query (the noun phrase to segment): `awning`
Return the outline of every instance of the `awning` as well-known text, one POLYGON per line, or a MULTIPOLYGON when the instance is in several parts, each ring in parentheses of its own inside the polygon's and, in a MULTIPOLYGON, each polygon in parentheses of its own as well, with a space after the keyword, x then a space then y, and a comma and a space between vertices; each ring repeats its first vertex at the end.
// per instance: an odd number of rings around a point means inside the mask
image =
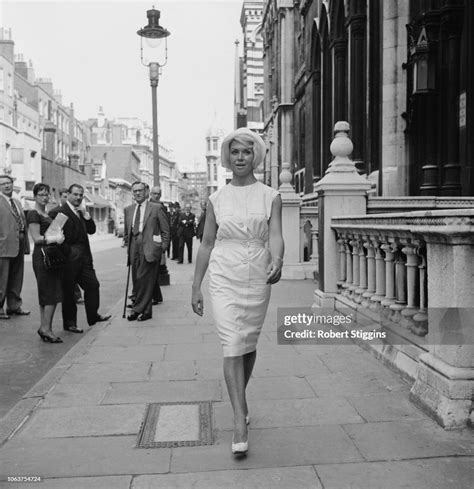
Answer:
POLYGON ((114 207, 111 202, 100 196, 86 192, 85 195, 86 202, 85 203, 86 206, 100 209, 103 208, 112 208, 114 207))

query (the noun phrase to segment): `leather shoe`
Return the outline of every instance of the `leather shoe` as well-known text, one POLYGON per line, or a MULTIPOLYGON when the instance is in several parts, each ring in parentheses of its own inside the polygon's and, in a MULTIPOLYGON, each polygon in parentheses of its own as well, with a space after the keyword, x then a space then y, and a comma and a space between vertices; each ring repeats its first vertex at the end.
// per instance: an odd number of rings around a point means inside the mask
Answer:
POLYGON ((76 326, 71 326, 69 327, 64 327, 64 330, 67 331, 75 333, 83 333, 83 329, 79 328, 76 326))
POLYGON ((142 313, 138 315, 137 320, 138 321, 143 321, 151 319, 153 317, 149 314, 142 313))
POLYGON ((162 300, 153 300, 152 303, 152 305, 157 305, 163 302, 162 300))
POLYGON ((7 311, 7 315, 16 315, 25 316, 30 314, 30 311, 26 311, 20 308, 14 311, 8 310, 7 311))
POLYGON ((183 264, 183 261, 177 261, 178 264, 183 264))
POLYGON ((11 318, 10 317, 10 316, 3 311, 0 311, 0 319, 6 320, 11 318))
POLYGON ((132 311, 132 312, 127 318, 128 321, 133 321, 137 320, 140 315, 141 314, 134 311, 132 311))
POLYGON ((97 315, 96 320, 96 322, 103 322, 108 321, 111 317, 111 315, 107 315, 103 316, 101 315, 97 315))

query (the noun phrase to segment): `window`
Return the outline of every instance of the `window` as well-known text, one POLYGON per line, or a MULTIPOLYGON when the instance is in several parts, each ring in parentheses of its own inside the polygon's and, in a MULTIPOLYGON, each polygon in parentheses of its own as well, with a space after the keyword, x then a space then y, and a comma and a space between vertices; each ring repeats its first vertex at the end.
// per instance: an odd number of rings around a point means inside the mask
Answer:
POLYGON ((5 89, 4 69, 0 67, 0 90, 2 93, 5 89))
POLYGON ((215 152, 218 148, 217 149, 218 143, 217 139, 213 139, 213 149, 215 152))

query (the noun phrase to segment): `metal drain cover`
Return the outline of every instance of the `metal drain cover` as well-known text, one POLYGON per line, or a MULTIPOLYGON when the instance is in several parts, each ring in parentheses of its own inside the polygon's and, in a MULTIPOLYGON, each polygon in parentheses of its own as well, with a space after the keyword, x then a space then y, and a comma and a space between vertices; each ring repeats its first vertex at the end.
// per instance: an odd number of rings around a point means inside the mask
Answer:
POLYGON ((212 407, 210 401, 193 401, 195 402, 153 403, 148 405, 138 437, 137 448, 157 448, 208 445, 212 444, 212 422, 211 417, 212 407))

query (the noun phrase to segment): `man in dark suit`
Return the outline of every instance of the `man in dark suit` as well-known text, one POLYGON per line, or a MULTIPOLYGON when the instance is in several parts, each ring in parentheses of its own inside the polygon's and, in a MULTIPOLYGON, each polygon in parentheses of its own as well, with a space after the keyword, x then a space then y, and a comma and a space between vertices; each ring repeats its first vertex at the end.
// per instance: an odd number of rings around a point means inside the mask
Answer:
POLYGON ((96 225, 83 204, 84 188, 78 184, 73 184, 68 188, 69 192, 66 203, 60 207, 58 211, 52 210, 49 215, 54 219, 59 212, 69 217, 63 228, 65 239, 64 245, 68 252, 68 257, 63 274, 63 293, 62 312, 64 329, 76 333, 82 333, 83 329, 77 327, 77 309, 74 292, 76 282, 84 291, 84 298, 87 321, 90 326, 102 321, 107 321, 111 316, 103 316, 98 313, 100 303, 99 284, 94 268, 88 235, 94 234, 96 230, 96 225))
POLYGON ((168 221, 158 205, 148 200, 149 188, 145 182, 133 182, 132 187, 132 192, 136 203, 131 205, 124 209, 124 242, 127 247, 127 265, 132 267, 132 280, 135 299, 131 312, 127 318, 130 321, 144 321, 152 318, 152 301, 158 267, 160 263, 162 254, 169 245, 169 228, 168 221))
MULTIPOLYGON (((59 211, 62 206, 66 203, 69 193, 68 188, 61 188, 58 192, 60 204, 52 209, 49 213, 51 215, 56 215, 59 211)), ((83 304, 84 302, 82 297, 82 293, 80 287, 76 283, 74 291, 76 304, 83 304)))
POLYGON ((201 201, 201 213, 199 217, 197 226, 196 231, 196 235, 198 239, 202 242, 203 233, 205 224, 206 214, 206 210, 207 206, 205 201, 201 201))
POLYGON ((195 215, 191 211, 191 204, 186 204, 184 208, 184 213, 181 214, 178 223, 179 248, 179 252, 178 263, 182 264, 184 255, 184 246, 186 245, 188 252, 188 263, 192 263, 192 250, 193 238, 195 235, 195 215))
MULTIPOLYGON (((164 252, 162 255, 161 262, 158 268, 156 278, 155 285, 153 293, 152 301, 152 305, 156 305, 163 302, 163 297, 160 285, 159 283, 160 267, 166 267, 166 256, 164 252)), ((160 209, 163 213, 167 219, 169 225, 170 221, 170 217, 166 208, 161 201, 162 192, 160 186, 155 186, 151 188, 150 197, 150 201, 158 205, 160 209)), ((169 255, 169 245, 168 247, 168 257, 169 255)))
POLYGON ((24 255, 29 253, 29 241, 27 235, 27 227, 24 212, 19 201, 12 197, 13 191, 13 179, 8 175, 0 175, 0 319, 9 319, 10 315, 27 315, 31 312, 22 309, 21 293, 22 289, 24 272, 24 255), (5 300, 7 304, 7 311, 3 311, 5 300))

